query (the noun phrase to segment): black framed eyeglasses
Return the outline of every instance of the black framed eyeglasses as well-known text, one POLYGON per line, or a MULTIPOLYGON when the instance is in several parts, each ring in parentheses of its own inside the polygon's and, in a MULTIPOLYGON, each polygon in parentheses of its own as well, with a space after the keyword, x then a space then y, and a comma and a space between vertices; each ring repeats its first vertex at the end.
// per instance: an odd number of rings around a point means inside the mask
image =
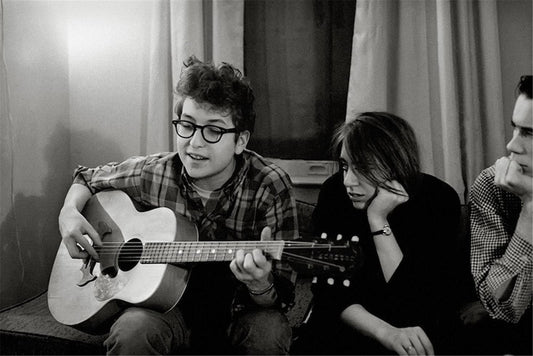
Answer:
POLYGON ((237 128, 232 128, 228 129, 224 128, 214 125, 198 125, 192 122, 185 120, 172 120, 172 123, 178 136, 185 138, 191 138, 195 133, 197 129, 200 129, 203 139, 207 142, 213 144, 219 142, 224 134, 229 133, 234 133, 239 132, 237 128))

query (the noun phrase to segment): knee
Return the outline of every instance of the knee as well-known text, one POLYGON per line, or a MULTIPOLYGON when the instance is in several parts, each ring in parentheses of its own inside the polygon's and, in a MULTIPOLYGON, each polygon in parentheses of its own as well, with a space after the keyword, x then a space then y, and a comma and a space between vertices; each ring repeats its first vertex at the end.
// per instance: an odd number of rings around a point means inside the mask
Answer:
POLYGON ((104 344, 108 350, 108 354, 169 354, 172 344, 172 329, 161 319, 160 314, 151 310, 139 308, 129 308, 124 311, 111 327, 109 335, 104 344))
POLYGON ((267 309, 246 313, 233 322, 230 331, 230 338, 232 345, 236 352, 243 354, 288 354, 290 348, 292 336, 292 330, 285 315, 276 310, 267 309))

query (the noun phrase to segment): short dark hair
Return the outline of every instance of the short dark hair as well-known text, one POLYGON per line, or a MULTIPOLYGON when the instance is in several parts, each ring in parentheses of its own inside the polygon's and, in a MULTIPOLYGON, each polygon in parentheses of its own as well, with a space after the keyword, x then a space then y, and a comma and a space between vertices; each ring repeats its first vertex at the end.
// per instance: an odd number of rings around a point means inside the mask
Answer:
POLYGON ((339 153, 343 144, 352 163, 360 174, 373 184, 384 189, 398 193, 391 187, 386 185, 386 181, 397 180, 406 190, 409 195, 413 193, 419 171, 420 173, 418 146, 413 129, 404 119, 386 112, 365 112, 358 115, 352 120, 339 127, 335 134, 334 143, 339 153))
POLYGON ((522 94, 526 95, 528 99, 532 99, 532 76, 530 75, 524 75, 522 76, 521 76, 520 80, 517 86, 518 95, 522 94))
POLYGON ((220 66, 216 67, 211 63, 205 63, 199 60, 195 56, 191 56, 184 63, 185 67, 181 74, 180 79, 176 87, 176 92, 179 98, 175 108, 175 112, 180 118, 183 107, 183 103, 186 98, 190 98, 201 105, 205 105, 211 110, 230 114, 235 127, 241 132, 246 130, 252 133, 254 129, 256 115, 253 104, 255 99, 252 88, 247 80, 238 69, 227 63, 223 62, 220 66))

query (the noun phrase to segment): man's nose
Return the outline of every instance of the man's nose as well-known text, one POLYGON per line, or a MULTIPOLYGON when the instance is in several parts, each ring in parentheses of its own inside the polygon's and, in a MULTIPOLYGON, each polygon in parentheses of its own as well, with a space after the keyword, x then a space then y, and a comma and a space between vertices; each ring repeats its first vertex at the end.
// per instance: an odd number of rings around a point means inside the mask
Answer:
POLYGON ((189 142, 191 146, 196 147, 200 147, 204 146, 206 142, 205 141, 202 135, 201 130, 202 129, 196 129, 194 133, 191 137, 189 142))
POLYGON ((508 143, 507 142, 506 148, 510 153, 514 153, 519 154, 523 151, 521 143, 519 134, 515 130, 511 139, 508 143))

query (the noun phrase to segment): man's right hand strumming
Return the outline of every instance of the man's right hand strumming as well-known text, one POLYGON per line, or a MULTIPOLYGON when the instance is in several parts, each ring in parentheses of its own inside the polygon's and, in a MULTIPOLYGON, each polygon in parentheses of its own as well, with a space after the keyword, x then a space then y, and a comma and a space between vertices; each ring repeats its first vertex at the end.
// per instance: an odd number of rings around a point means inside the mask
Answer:
POLYGON ((80 212, 92 195, 86 186, 78 184, 73 184, 68 191, 64 204, 60 212, 58 220, 60 233, 63 241, 71 257, 74 258, 84 259, 90 256, 97 260, 100 258, 91 243, 84 235, 87 235, 95 245, 99 246, 103 245, 101 239, 97 232, 80 212))

